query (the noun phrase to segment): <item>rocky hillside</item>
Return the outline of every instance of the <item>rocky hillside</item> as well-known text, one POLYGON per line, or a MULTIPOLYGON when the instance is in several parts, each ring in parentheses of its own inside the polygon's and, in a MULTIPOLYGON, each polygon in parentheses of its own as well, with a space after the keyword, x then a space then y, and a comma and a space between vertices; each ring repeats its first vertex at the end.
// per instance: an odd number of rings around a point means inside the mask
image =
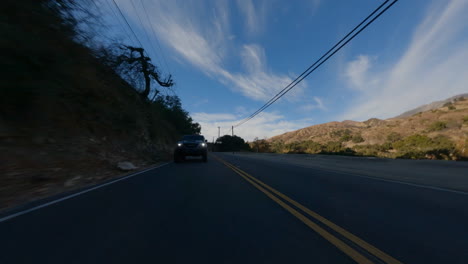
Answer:
POLYGON ((416 157, 455 159, 468 157, 467 139, 468 135, 468 95, 461 95, 442 101, 444 103, 438 107, 430 110, 418 112, 410 116, 399 117, 382 120, 373 118, 363 122, 349 121, 324 123, 285 133, 268 139, 272 151, 285 153, 292 152, 344 152, 367 155, 391 157, 404 157, 410 151, 419 153, 407 157, 416 157), (432 152, 442 149, 439 145, 444 144, 446 155, 431 155, 432 152), (410 144, 417 144, 411 149, 410 144), (330 144, 335 146, 327 148, 330 144), (425 146, 417 146, 418 143, 425 146), (400 147, 399 151, 396 146, 400 147))
POLYGON ((425 105, 420 106, 416 108, 405 112, 396 117, 398 118, 402 118, 411 116, 420 112, 423 112, 435 109, 442 107, 446 104, 451 103, 458 98, 463 97, 468 97, 468 93, 464 93, 466 94, 462 94, 451 97, 444 100, 438 101, 433 102, 425 105))
POLYGON ((94 50, 76 41, 79 35, 69 17, 64 17, 66 4, 73 5, 74 1, 64 1, 40 0, 6 0, 0 12, 0 31, 3 37, 0 46, 2 50, 2 70, 0 74, 0 210, 38 198, 100 182, 124 174, 125 170, 140 169, 168 159, 173 146, 181 134, 196 132, 199 128, 182 108, 177 97, 158 97, 155 101, 142 97, 138 90, 96 56, 94 50))

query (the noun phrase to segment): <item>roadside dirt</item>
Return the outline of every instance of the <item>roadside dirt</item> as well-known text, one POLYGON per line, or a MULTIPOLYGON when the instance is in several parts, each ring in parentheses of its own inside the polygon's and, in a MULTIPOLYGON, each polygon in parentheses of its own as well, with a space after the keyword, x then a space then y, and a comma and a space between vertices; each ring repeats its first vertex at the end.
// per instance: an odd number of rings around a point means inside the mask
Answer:
POLYGON ((0 212, 25 203, 57 194, 92 185, 144 169, 169 159, 169 155, 166 151, 157 157, 146 157, 138 154, 138 150, 134 148, 125 150, 114 145, 110 142, 105 142, 92 138, 80 138, 57 141, 51 138, 37 138, 33 140, 7 137, 2 137, 0 143, 0 212), (132 171, 122 171, 117 166, 118 162, 129 161, 138 168, 132 171))

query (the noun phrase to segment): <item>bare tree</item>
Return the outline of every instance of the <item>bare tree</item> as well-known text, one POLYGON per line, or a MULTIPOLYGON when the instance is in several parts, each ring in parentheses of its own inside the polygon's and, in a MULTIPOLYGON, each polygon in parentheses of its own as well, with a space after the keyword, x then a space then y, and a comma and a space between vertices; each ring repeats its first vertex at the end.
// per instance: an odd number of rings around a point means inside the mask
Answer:
MULTIPOLYGON (((145 99, 147 99, 151 91, 151 83, 154 79, 160 86, 165 87, 170 87, 174 85, 171 75, 164 79, 161 78, 157 68, 154 64, 151 63, 151 58, 144 55, 144 49, 142 48, 135 47, 124 45, 120 48, 126 51, 117 57, 117 64, 121 66, 121 65, 125 64, 129 67, 125 67, 125 74, 131 74, 140 73, 143 75, 145 86, 142 92, 140 92, 141 96, 145 99)), ((160 92, 156 89, 154 89, 155 96, 160 92)))

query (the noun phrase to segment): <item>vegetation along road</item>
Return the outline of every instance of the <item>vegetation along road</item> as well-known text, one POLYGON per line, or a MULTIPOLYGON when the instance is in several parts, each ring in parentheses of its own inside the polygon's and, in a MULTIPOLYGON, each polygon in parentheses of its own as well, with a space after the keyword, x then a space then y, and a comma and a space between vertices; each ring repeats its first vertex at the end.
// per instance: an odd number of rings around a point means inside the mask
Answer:
MULTIPOLYGON (((208 164, 192 159, 180 164, 169 163, 156 168, 67 196, 56 197, 2 216, 0 220, 0 263, 305 263, 466 263, 468 256, 466 249, 468 242, 468 193, 436 185, 435 180, 426 185, 400 179, 379 178, 379 172, 363 161, 360 170, 369 166, 372 175, 334 170, 333 162, 323 162, 316 166, 313 159, 306 162, 285 156, 265 157, 266 155, 211 153, 208 164)), ((392 171, 391 167, 404 165, 389 162, 381 164, 381 171, 392 171)), ((444 177, 443 170, 435 168, 429 177, 444 177)), ((455 163, 451 168, 455 170, 465 164, 455 163)))

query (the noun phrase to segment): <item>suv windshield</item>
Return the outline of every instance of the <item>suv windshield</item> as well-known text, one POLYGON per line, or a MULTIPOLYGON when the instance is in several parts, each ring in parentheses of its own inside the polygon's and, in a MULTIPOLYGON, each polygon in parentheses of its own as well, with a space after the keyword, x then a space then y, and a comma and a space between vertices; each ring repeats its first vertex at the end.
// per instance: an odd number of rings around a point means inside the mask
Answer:
POLYGON ((204 137, 200 135, 185 135, 187 136, 183 136, 183 140, 192 141, 198 141, 196 140, 204 141, 204 137))

